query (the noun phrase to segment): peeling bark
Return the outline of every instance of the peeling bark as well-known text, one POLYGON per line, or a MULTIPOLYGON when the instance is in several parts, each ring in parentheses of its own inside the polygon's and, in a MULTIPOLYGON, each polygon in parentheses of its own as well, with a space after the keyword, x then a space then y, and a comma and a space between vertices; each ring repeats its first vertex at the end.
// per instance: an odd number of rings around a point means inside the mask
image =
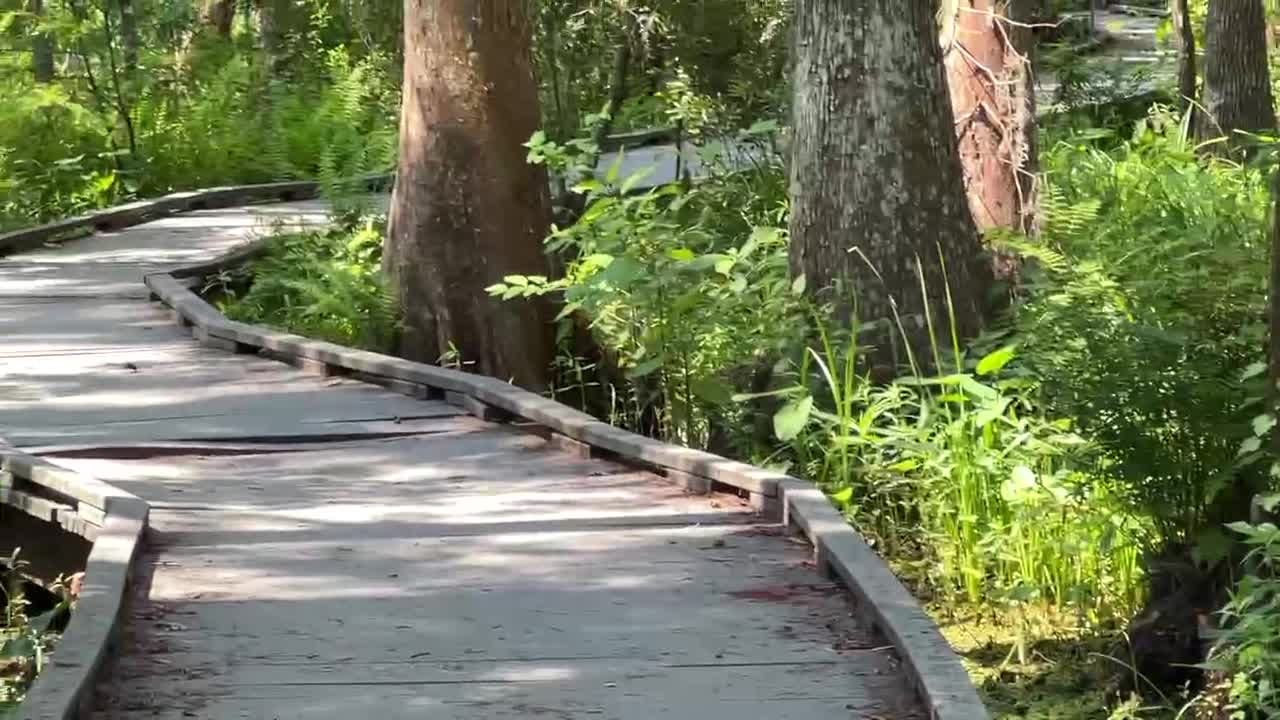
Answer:
POLYGON ((1030 55, 1033 40, 1027 22, 1031 17, 1029 0, 957 0, 958 13, 942 39, 967 197, 978 229, 1006 228, 1028 234, 1034 231, 1037 206, 1035 169, 1036 147, 1035 97, 1030 55))
POLYGON ((1201 142, 1225 136, 1233 146, 1243 140, 1237 133, 1274 130, 1276 122, 1267 55, 1265 17, 1262 0, 1212 0, 1209 5, 1206 27, 1205 72, 1202 103, 1204 108, 1197 121, 1197 135, 1201 142))
POLYGON ((469 368, 537 390, 546 386, 553 353, 553 331, 545 303, 506 302, 490 297, 483 289, 511 274, 547 274, 547 264, 541 248, 551 216, 544 168, 527 164, 524 145, 541 120, 530 52, 530 28, 523 0, 405 0, 405 65, 399 165, 383 265, 403 313, 402 356, 432 363, 454 346, 469 368))
POLYGON ((798 0, 796 8, 790 232, 792 272, 804 275, 809 292, 834 301, 845 316, 879 324, 870 361, 889 373, 906 358, 892 348, 898 337, 893 317, 896 306, 917 359, 927 359, 926 307, 944 339, 948 332, 946 292, 949 283, 956 316, 956 330, 963 338, 981 328, 991 278, 967 202, 935 18, 936 4, 930 0, 798 0), (921 297, 917 258, 924 270, 927 299, 921 297), (829 295, 842 282, 850 294, 829 295))

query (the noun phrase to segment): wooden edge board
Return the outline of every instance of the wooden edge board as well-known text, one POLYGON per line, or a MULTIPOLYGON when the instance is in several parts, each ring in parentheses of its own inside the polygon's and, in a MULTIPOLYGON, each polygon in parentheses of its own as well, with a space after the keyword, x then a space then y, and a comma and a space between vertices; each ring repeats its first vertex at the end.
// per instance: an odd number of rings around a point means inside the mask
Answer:
POLYGON ((868 612, 876 627, 894 646, 933 720, 989 720, 989 715, 960 660, 933 621, 880 557, 873 551, 830 502, 823 492, 811 483, 795 480, 782 484, 784 524, 803 531, 814 547, 816 565, 820 571, 841 581, 852 593, 860 606, 868 612))
MULTIPOLYGON (((120 229, 176 213, 220 208, 266 201, 307 199, 317 196, 321 190, 321 183, 314 181, 287 181, 272 183, 224 187, 174 193, 156 198, 137 201, 77 216, 0 234, 0 256, 16 251, 37 248, 65 233, 70 233, 85 229, 120 229)), ((353 178, 337 183, 354 188, 373 188, 386 186, 392 179, 392 174, 373 174, 353 178)))
POLYGON ((23 720, 77 720, 89 715, 96 685, 124 618, 122 610, 133 574, 134 565, 147 525, 149 505, 141 499, 89 476, 58 467, 41 459, 5 448, 0 448, 4 471, 37 486, 53 480, 55 492, 75 497, 102 497, 105 513, 99 527, 85 527, 86 518, 75 512, 59 513, 62 526, 94 542, 86 566, 83 585, 70 621, 52 654, 30 688, 14 716, 23 720))

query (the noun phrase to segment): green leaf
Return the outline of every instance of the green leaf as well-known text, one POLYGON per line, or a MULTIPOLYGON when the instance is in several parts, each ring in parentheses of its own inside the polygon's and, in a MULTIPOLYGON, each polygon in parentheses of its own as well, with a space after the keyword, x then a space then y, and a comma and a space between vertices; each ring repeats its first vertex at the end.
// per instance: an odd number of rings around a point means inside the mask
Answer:
POLYGON ((690 389, 695 396, 707 403, 718 406, 727 405, 733 401, 733 395, 730 387, 716 378, 696 378, 690 384, 690 389))
POLYGON ((776 131, 780 124, 775 120, 763 120, 753 123, 746 131, 746 135, 755 136, 766 135, 776 131))
POLYGON ((1267 363, 1263 362, 1254 362, 1247 366, 1242 372, 1240 376, 1241 381, 1245 381, 1263 374, 1267 369, 1267 363))
POLYGON ((577 183, 569 189, 576 194, 586 194, 594 192, 599 192, 605 185, 598 180, 593 178, 588 178, 577 183))
POLYGON ((621 169, 625 153, 625 151, 619 151, 614 161, 607 172, 605 182, 611 185, 616 185, 621 169))
POLYGON ((776 437, 781 441, 789 441, 795 439, 806 427, 813 409, 813 396, 804 397, 787 403, 774 415, 773 422, 776 437))
POLYGON ((624 195, 630 192, 634 186, 649 176, 656 170, 656 166, 649 166, 631 174, 622 184, 620 191, 624 195))
POLYGON ((1216 526, 1208 526, 1196 537, 1192 552, 1193 560, 1212 566, 1228 557, 1233 543, 1232 538, 1216 526))
POLYGON ((1007 345, 987 355, 980 360, 976 368, 976 373, 980 376, 986 376, 998 372, 1006 366, 1013 358, 1015 349, 1013 345, 1007 345))
POLYGON ((687 248, 676 248, 668 251, 668 255, 673 259, 679 261, 692 261, 696 256, 694 252, 687 248))
POLYGON ((757 226, 753 228, 752 232, 747 241, 739 250, 738 254, 740 258, 747 258, 753 253, 758 246, 762 245, 769 246, 775 244, 778 240, 782 232, 780 228, 774 227, 757 226))
POLYGON ((834 493, 830 494, 830 498, 839 509, 846 509, 852 504, 853 496, 853 487, 847 487, 834 493))
POLYGON ((652 358, 637 365, 628 372, 628 375, 633 378, 643 377, 650 374, 662 366, 662 358, 652 358))
POLYGON ((1237 454, 1237 457, 1243 456, 1255 452, 1259 450, 1261 446, 1261 440, 1257 437, 1251 437, 1242 442, 1237 454))
POLYGON ((1277 422, 1276 417, 1269 413, 1263 413, 1253 418, 1251 424, 1254 435, 1260 438, 1264 436, 1276 426, 1277 422))
POLYGON ((805 276, 802 274, 796 277, 792 282, 790 290, 791 289, 792 294, 798 296, 803 294, 805 290, 805 276))
POLYGON ((583 265, 590 266, 596 268, 607 268, 615 258, 611 255, 600 253, 596 253, 585 257, 582 261, 583 265))

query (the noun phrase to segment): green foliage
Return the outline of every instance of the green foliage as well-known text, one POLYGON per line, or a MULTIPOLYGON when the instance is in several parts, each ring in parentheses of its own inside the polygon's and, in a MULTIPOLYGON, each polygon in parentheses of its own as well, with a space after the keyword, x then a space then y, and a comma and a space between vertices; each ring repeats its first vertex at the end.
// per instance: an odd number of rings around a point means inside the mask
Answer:
POLYGON ((58 605, 36 616, 29 615, 29 603, 23 594, 23 578, 20 572, 28 565, 19 556, 19 551, 15 550, 0 566, 0 609, 3 613, 0 624, 0 712, 9 704, 15 704, 21 700, 30 684, 43 668, 54 642, 53 622, 59 615, 68 612, 72 605, 72 600, 60 581, 49 588, 63 598, 58 605))
POLYGON ((1232 528, 1250 549, 1244 565, 1251 571, 1239 580, 1220 616, 1220 624, 1225 628, 1220 632, 1205 668, 1217 676, 1218 682, 1202 695, 1199 702, 1230 714, 1214 715, 1239 720, 1257 720, 1280 716, 1280 571, 1280 529, 1270 522, 1255 526, 1244 523, 1233 523, 1232 528))
POLYGON ((143 29, 153 40, 180 43, 171 53, 159 48, 142 53, 140 70, 132 74, 119 67, 121 48, 100 17, 80 6, 49 3, 43 27, 51 32, 58 47, 69 51, 59 79, 50 85, 32 83, 27 65, 0 65, 0 228, 30 224, 140 197, 189 188, 301 178, 318 179, 331 186, 339 179, 393 168, 396 150, 396 120, 399 102, 398 61, 391 55, 363 44, 341 44, 334 32, 337 2, 313 3, 291 31, 287 45, 288 76, 269 72, 265 57, 253 48, 254 38, 238 35, 228 40, 189 33, 196 16, 169 8, 149 15, 139 8, 143 29))
POLYGON ((266 253, 243 269, 218 276, 206 290, 220 296, 222 311, 232 319, 275 326, 306 336, 373 350, 388 351, 392 346, 397 328, 395 303, 384 288, 380 270, 383 231, 382 222, 369 218, 360 223, 323 230, 275 235, 266 253))
POLYGON ((1025 368, 1042 380, 1039 399, 1052 414, 1075 418, 1082 433, 1101 444, 1107 471, 1123 481, 1120 490, 1136 511, 1153 519, 1166 541, 1194 543, 1214 518, 1214 506, 1225 489, 1257 472, 1240 458, 1241 443, 1253 436, 1250 420, 1260 412, 1258 380, 1242 380, 1261 354, 1265 338, 1267 188, 1260 172, 1219 161, 1202 162, 1180 139, 1177 119, 1159 113, 1110 154, 1083 142, 1059 142, 1043 154, 1049 185, 1045 198, 1049 217, 1041 241, 1014 245, 1036 259, 1024 273, 1026 301, 1017 308, 1011 329, 1020 343, 1025 368))
MULTIPOLYGON (((672 184, 638 194, 629 192, 640 176, 620 178, 616 166, 603 181, 585 179, 574 188, 589 199, 584 215, 571 227, 557 229, 547 241, 548 250, 565 262, 561 278, 509 277, 488 290, 506 299, 553 293, 563 299, 562 338, 569 338, 575 321, 583 317, 615 369, 625 374, 627 388, 613 406, 614 420, 638 429, 643 417, 657 418, 655 430, 663 437, 698 447, 725 441, 740 445, 749 441, 742 437, 725 438, 738 424, 740 409, 728 401, 735 387, 762 362, 768 363, 796 340, 798 325, 787 320, 796 314, 798 299, 788 279, 785 231, 779 227, 786 197, 780 166, 772 159, 751 171, 721 172, 693 186, 672 184)), ((558 146, 539 135, 531 145, 531 158, 559 169, 574 167, 578 153, 591 151, 585 144, 558 146)), ((563 388, 571 395, 582 388, 563 388)))
POLYGON ((1074 608, 1094 621, 1134 611, 1142 595, 1137 549, 1144 524, 1123 510, 1106 478, 1090 474, 1095 449, 1075 432, 1070 421, 1046 418, 1035 402, 1037 383, 1025 372, 1007 368, 1016 356, 1013 346, 1004 346, 968 365, 938 376, 908 376, 887 384, 876 384, 859 372, 860 352, 855 335, 839 342, 820 329, 818 348, 807 351, 791 374, 795 384, 773 392, 790 399, 775 415, 775 429, 804 474, 817 480, 856 525, 921 586, 941 598, 963 598, 967 603, 1017 606, 1042 603, 1074 608))

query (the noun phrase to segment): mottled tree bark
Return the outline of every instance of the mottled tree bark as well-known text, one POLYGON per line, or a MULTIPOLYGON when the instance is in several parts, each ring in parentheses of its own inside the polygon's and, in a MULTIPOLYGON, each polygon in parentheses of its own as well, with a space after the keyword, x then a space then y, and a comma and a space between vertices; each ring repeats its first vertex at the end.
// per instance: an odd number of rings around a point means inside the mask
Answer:
POLYGON ((122 69, 126 76, 132 78, 138 68, 139 56, 139 38, 134 4, 134 0, 117 0, 120 14, 120 30, 122 53, 122 69))
POLYGON ((1265 33, 1265 18, 1262 0, 1210 0, 1206 25, 1205 71, 1202 103, 1205 109, 1198 118, 1197 135, 1203 141, 1226 136, 1233 145, 1242 140, 1237 133, 1273 130, 1276 124, 1270 80, 1265 33))
MULTIPOLYGON (((49 34, 38 29, 31 34, 32 68, 34 78, 37 83, 51 83, 54 79, 55 73, 54 46, 52 38, 49 34)), ((29 9, 36 23, 43 21, 44 15, 44 0, 30 0, 29 9)))
POLYGON ((266 65, 271 75, 279 75, 284 69, 285 45, 293 13, 292 0, 256 0, 258 9, 259 31, 259 45, 265 58, 266 65))
POLYGON ((1179 99, 1179 108, 1184 111, 1195 101, 1197 82, 1196 53, 1196 42, 1188 4, 1188 0, 1170 0, 1170 14, 1178 56, 1177 72, 1179 99))
MULTIPOLYGON (((856 299, 856 313, 863 322, 880 322, 871 363, 889 370, 905 358, 890 347, 898 339, 893 322, 895 305, 913 346, 917 351, 928 346, 923 313, 927 308, 944 336, 948 333, 946 287, 949 282, 959 335, 966 336, 981 328, 991 279, 965 195, 955 129, 937 33, 933 0, 798 0, 796 4, 793 123, 791 170, 791 262, 793 273, 805 275, 808 292, 822 294, 843 281, 856 299), (927 299, 922 297, 916 259, 924 269, 927 299)), ((834 300, 845 313, 854 309, 843 294, 834 300)))
POLYGON ((1030 56, 1033 39, 1028 25, 1031 17, 1031 0, 957 0, 958 10, 954 22, 947 25, 942 40, 967 197, 978 229, 1006 228, 1030 234, 1034 230, 1037 207, 1035 167, 1036 149, 1035 97, 1030 56))
POLYGON ((218 36, 226 38, 230 37, 235 14, 236 4, 233 0, 206 0, 203 7, 202 17, 206 25, 212 28, 218 36))
POLYGON ((400 352, 406 357, 432 363, 453 346, 469 368, 536 390, 546 386, 553 353, 553 330, 545 303, 504 302, 489 296, 484 289, 511 274, 547 274, 542 242, 549 227, 550 210, 545 169, 527 164, 524 144, 539 125, 540 117, 530 51, 530 29, 523 0, 405 0, 405 62, 399 172, 393 198, 383 265, 404 316, 400 352))

